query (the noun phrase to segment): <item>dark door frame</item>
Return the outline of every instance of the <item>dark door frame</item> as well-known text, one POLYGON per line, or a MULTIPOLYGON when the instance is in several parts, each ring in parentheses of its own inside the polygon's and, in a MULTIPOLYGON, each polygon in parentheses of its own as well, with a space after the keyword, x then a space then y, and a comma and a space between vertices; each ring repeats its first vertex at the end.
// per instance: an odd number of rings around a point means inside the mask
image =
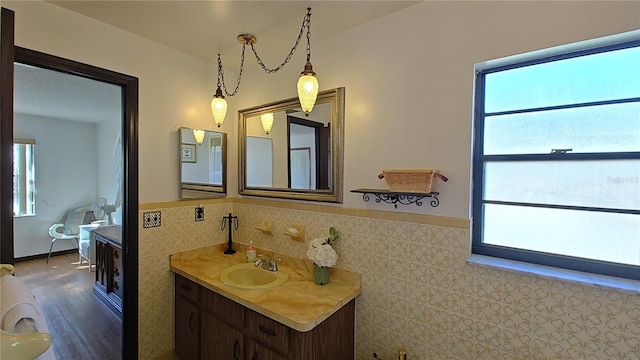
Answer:
POLYGON ((14 12, 5 8, 1 8, 0 51, 0 175, 0 263, 14 264, 13 230, 13 136, 13 94, 14 72, 14 12))
MULTIPOLYGON (((123 114, 122 118, 124 165, 123 234, 123 251, 124 283, 122 337, 122 359, 138 359, 138 351, 138 214, 138 78, 105 69, 20 47, 14 46, 14 59, 10 65, 2 63, 2 72, 9 66, 13 75, 13 61, 83 77, 120 86, 122 91, 123 114)), ((5 149, 11 149, 14 134, 5 132, 7 126, 13 128, 13 108, 11 104, 11 114, 7 117, 7 109, 2 106, 2 131, 0 138, 3 159, 2 209, 6 211, 7 206, 11 207, 11 201, 6 203, 4 179, 6 175, 4 165, 5 149), (10 118, 11 125, 7 124, 10 118)), ((8 249, 13 250, 13 227, 10 236, 5 236, 6 213, 2 212, 1 227, 0 252, 4 261, 8 249)), ((3 12, 2 25, 4 31, 5 25, 5 8, 3 12)), ((1 104, 4 105, 5 89, 3 88, 1 104)), ((11 100, 13 100, 13 89, 11 89, 11 100)), ((13 264, 13 251, 11 251, 11 259, 13 264)), ((11 158, 12 151, 8 151, 11 158)))
POLYGON ((315 166, 316 174, 316 185, 315 189, 321 190, 330 189, 329 180, 330 176, 329 171, 331 155, 330 152, 330 124, 326 127, 321 123, 314 121, 304 119, 293 116, 287 115, 287 144, 288 152, 287 156, 288 164, 288 187, 291 188, 291 156, 290 158, 291 144, 290 140, 291 132, 291 124, 309 127, 314 129, 315 137, 315 163, 311 166, 315 166))

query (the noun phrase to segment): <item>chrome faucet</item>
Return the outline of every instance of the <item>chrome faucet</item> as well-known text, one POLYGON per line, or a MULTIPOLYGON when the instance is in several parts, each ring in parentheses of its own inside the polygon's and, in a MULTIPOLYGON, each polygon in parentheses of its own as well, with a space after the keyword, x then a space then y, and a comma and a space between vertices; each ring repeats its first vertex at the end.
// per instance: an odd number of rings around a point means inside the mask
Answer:
POLYGON ((260 254, 258 255, 259 259, 253 264, 257 267, 261 265, 262 268, 268 271, 270 262, 269 259, 264 257, 264 255, 260 254))
POLYGON ((281 261, 281 259, 280 258, 272 260, 268 258, 264 257, 264 255, 260 254, 258 259, 254 264, 257 268, 257 266, 261 266, 262 269, 267 270, 274 272, 278 271, 277 263, 281 261))
POLYGON ((269 270, 273 272, 277 272, 278 270, 278 268, 277 263, 281 261, 281 260, 282 259, 278 258, 273 260, 270 262, 269 270))

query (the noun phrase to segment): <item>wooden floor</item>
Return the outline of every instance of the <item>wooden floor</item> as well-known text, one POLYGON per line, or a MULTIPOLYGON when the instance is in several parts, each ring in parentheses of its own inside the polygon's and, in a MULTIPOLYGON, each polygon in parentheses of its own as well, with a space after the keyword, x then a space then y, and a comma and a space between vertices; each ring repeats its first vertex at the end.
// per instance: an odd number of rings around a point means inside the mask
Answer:
POLYGON ((121 359, 122 327, 121 320, 93 294, 93 284, 95 280, 95 272, 90 272, 86 260, 81 266, 78 262, 78 254, 52 256, 48 264, 44 258, 16 263, 16 276, 28 285, 42 309, 52 338, 53 349, 58 360, 75 359, 121 359))

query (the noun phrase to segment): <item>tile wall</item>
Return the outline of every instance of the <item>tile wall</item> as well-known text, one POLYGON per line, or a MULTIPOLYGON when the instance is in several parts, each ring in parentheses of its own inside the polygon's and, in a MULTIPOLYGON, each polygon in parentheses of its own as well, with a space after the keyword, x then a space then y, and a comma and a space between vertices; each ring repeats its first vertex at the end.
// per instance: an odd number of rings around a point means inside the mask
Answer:
POLYGON ((197 225, 177 220, 194 209, 172 208, 163 210, 163 230, 152 235, 156 229, 141 229, 140 334, 141 358, 144 350, 156 356, 172 348, 172 278, 168 268, 168 253, 226 241, 226 233, 220 234, 219 221, 231 208, 240 221, 237 239, 245 244, 250 238, 258 248, 277 251, 296 257, 305 257, 306 245, 283 235, 285 229, 294 224, 305 225, 306 241, 326 235, 331 225, 342 233, 336 247, 339 257, 338 266, 363 274, 363 292, 357 300, 356 347, 358 360, 373 359, 373 351, 384 360, 395 359, 395 350, 401 346, 407 349, 411 360, 446 359, 640 359, 640 294, 601 288, 466 263, 469 252, 469 232, 466 220, 454 221, 444 218, 407 216, 394 212, 353 211, 327 206, 305 206, 273 201, 253 201, 235 199, 233 203, 215 205, 206 212, 217 213, 215 221, 218 231, 201 232, 197 225), (265 220, 274 222, 274 235, 263 234, 254 227, 265 220), (166 249, 158 250, 158 244, 166 244, 166 249))
POLYGON ((170 268, 169 256, 174 253, 225 242, 228 232, 220 230, 221 218, 232 211, 232 202, 223 202, 204 204, 205 212, 204 221, 195 222, 195 207, 200 204, 186 202, 190 205, 176 206, 174 202, 171 206, 152 207, 146 206, 139 213, 139 359, 154 359, 174 350, 174 278, 170 268), (144 228, 144 213, 161 211, 161 227, 144 228))

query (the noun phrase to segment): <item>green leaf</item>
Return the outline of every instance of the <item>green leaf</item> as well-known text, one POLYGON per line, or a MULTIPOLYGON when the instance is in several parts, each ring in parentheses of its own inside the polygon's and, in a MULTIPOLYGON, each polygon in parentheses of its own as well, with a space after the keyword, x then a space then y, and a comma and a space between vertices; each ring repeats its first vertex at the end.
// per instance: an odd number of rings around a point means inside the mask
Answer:
POLYGON ((339 237, 339 233, 335 228, 331 227, 329 230, 330 235, 329 239, 330 241, 334 241, 339 237))

